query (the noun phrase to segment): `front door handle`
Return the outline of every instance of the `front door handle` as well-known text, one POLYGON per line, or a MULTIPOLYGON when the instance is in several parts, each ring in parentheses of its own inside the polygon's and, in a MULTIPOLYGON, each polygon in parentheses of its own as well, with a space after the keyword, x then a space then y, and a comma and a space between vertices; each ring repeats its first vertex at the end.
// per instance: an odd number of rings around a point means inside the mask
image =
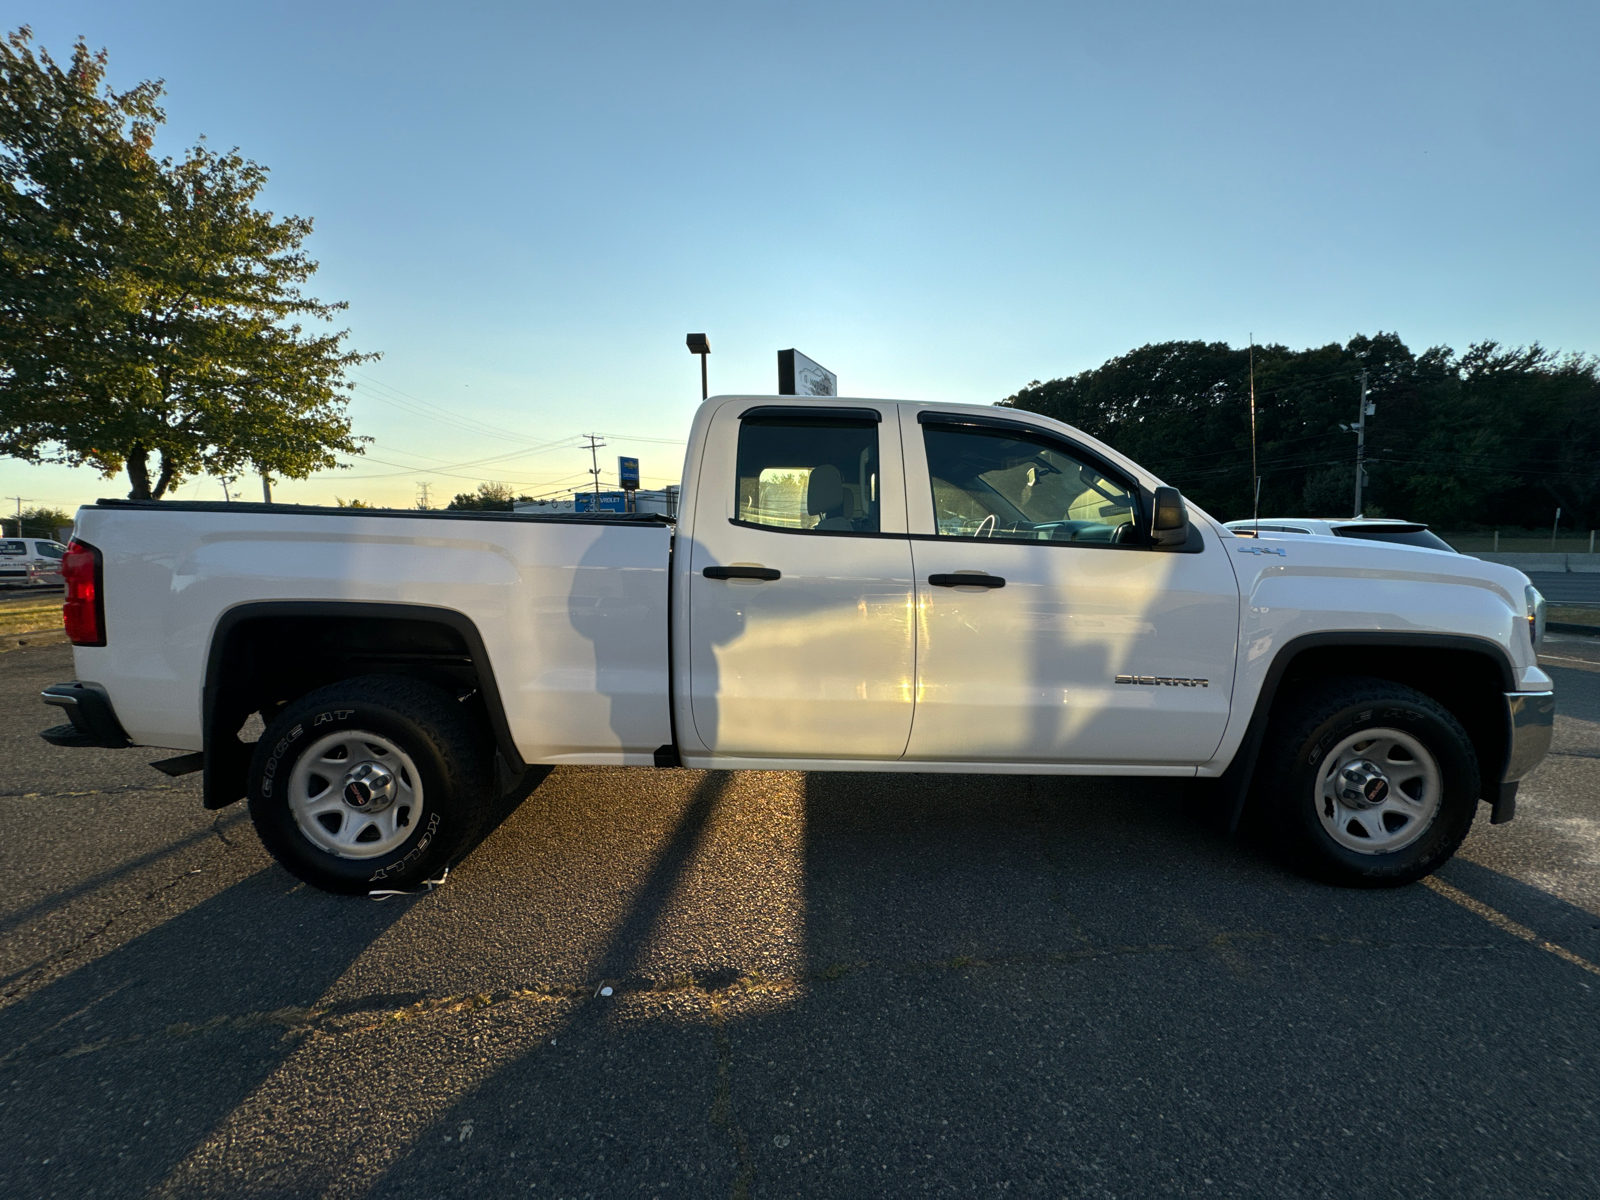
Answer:
POLYGON ((709 579, 727 580, 736 579, 745 579, 763 581, 774 581, 781 578, 781 572, 775 569, 752 566, 709 566, 703 569, 703 576, 709 579))
POLYGON ((929 575, 929 583, 934 586, 943 587, 969 587, 1000 588, 1005 586, 1006 582, 1004 578, 987 574, 967 573, 929 575))

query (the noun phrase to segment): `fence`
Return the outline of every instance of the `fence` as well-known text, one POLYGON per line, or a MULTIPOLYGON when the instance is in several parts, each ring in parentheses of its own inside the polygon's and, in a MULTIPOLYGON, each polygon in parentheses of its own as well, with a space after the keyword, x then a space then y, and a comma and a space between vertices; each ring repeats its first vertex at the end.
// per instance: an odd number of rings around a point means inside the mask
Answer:
POLYGON ((1513 553, 1600 554, 1600 546, 1592 530, 1580 534, 1560 533, 1553 542, 1549 531, 1540 532, 1522 529, 1499 530, 1497 539, 1495 531, 1448 532, 1435 531, 1457 551, 1467 554, 1490 552, 1513 553))

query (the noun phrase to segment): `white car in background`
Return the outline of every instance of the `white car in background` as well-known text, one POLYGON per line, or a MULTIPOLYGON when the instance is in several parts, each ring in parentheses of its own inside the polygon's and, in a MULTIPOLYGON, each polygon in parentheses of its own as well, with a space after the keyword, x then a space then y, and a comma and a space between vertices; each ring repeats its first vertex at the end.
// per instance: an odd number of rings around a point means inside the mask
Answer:
POLYGON ((1422 523, 1383 518, 1263 518, 1259 520, 1248 519, 1229 522, 1225 526, 1237 537, 1274 537, 1302 535, 1332 536, 1386 542, 1456 553, 1453 547, 1422 523))
POLYGON ((0 584, 49 585, 60 585, 64 582, 60 572, 60 564, 67 547, 53 540, 37 538, 0 538, 0 584))

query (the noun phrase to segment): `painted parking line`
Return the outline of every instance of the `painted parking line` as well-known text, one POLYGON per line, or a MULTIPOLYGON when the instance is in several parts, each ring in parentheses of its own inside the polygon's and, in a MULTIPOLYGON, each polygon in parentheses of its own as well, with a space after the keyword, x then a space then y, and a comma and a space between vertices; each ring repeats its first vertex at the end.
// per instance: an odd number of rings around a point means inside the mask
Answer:
POLYGON ((1561 946, 1544 939, 1532 930, 1516 922, 1449 884, 1431 876, 1421 880, 1425 885, 1448 900, 1479 916, 1493 925, 1593 974, 1600 975, 1599 966, 1561 946))

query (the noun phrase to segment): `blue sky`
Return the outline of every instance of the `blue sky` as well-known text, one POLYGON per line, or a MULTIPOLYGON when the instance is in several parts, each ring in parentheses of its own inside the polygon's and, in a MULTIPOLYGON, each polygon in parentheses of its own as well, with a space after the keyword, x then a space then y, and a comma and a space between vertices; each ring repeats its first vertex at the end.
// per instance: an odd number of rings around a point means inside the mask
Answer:
MULTIPOLYGON (((618 452, 638 454, 648 481, 676 480, 699 377, 683 334, 710 334, 712 392, 774 391, 777 350, 794 345, 836 371, 846 394, 993 402, 1032 380, 1074 373, 1145 342, 1186 338, 1316 345, 1386 328, 1418 348, 1489 338, 1600 352, 1600 74, 1592 68, 1600 11, 1594 4, 931 4, 527 5, 104 3, 53 0, 5 6, 61 59, 78 33, 110 51, 113 82, 166 79, 164 151, 176 154, 202 134, 271 168, 268 207, 314 217, 315 295, 348 301, 353 346, 385 354, 356 376, 355 428, 377 440, 350 470, 277 485, 278 500, 410 503, 425 479, 436 499, 493 478, 537 494, 578 484, 588 464, 575 435, 605 433, 608 477, 618 452)), ((0 492, 64 506, 126 491, 125 479, 0 459, 0 492)), ((222 498, 215 480, 184 485, 181 498, 222 498)))

